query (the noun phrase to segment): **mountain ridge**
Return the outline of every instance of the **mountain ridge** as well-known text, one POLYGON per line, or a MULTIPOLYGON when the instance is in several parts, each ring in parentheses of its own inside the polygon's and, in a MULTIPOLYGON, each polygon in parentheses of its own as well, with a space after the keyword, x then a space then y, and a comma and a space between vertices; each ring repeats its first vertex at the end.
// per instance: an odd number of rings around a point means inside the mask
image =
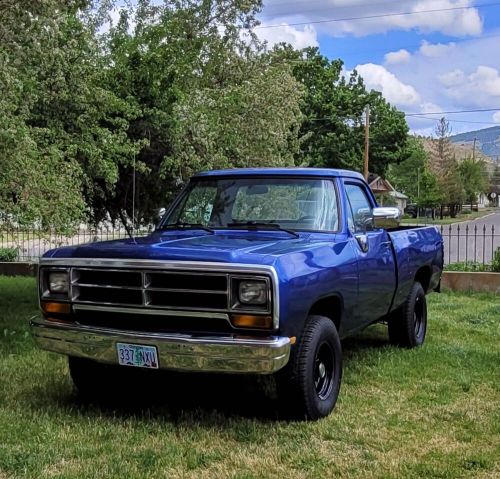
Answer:
POLYGON ((483 129, 457 134, 450 137, 451 142, 455 144, 468 145, 472 146, 476 138, 476 148, 485 155, 493 159, 500 158, 500 125, 483 129))

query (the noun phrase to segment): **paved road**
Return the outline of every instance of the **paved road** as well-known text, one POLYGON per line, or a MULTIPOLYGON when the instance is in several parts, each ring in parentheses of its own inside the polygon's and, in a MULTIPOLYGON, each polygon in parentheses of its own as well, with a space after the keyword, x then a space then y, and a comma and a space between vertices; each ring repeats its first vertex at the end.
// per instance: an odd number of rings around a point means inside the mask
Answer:
POLYGON ((445 264, 461 261, 474 261, 487 263, 491 261, 494 251, 500 247, 500 209, 497 209, 494 213, 489 216, 470 221, 442 226, 441 230, 444 239, 445 255, 445 264))

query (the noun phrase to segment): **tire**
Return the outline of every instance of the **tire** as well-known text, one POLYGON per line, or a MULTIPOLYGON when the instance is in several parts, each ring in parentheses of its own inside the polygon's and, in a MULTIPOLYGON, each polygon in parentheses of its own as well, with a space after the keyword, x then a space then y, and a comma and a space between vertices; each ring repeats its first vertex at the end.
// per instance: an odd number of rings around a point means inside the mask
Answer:
POLYGON ((388 322, 388 330, 391 343, 401 347, 410 348, 420 347, 424 342, 427 328, 427 308, 425 292, 422 286, 419 282, 415 282, 403 306, 390 315, 388 322))
POLYGON ((280 409, 291 416, 301 419, 317 420, 326 416, 334 409, 340 389, 342 372, 342 354, 340 341, 336 327, 330 319, 322 316, 309 316, 299 343, 292 353, 290 361, 286 368, 278 373, 276 380, 280 409))

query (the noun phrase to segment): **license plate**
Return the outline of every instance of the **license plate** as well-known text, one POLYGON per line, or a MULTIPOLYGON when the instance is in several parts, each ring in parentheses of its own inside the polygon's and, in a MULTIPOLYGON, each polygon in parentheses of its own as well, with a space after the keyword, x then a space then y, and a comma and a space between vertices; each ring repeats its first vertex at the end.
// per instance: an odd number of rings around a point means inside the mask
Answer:
POLYGON ((154 369, 158 369, 158 356, 156 347, 122 343, 117 343, 116 346, 117 347, 118 361, 120 365, 154 369))

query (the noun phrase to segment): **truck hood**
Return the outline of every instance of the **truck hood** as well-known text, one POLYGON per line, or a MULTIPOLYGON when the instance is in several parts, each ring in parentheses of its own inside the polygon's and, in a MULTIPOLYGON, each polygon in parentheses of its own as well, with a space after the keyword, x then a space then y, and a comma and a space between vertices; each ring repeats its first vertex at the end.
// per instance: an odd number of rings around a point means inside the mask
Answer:
POLYGON ((58 248, 47 252, 43 257, 62 258, 102 258, 201 261, 260 264, 273 264, 277 257, 288 253, 297 252, 311 247, 310 234, 301 234, 301 238, 295 238, 284 232, 271 232, 227 231, 210 234, 203 231, 194 231, 159 231, 148 236, 134 239, 124 239, 58 248))

